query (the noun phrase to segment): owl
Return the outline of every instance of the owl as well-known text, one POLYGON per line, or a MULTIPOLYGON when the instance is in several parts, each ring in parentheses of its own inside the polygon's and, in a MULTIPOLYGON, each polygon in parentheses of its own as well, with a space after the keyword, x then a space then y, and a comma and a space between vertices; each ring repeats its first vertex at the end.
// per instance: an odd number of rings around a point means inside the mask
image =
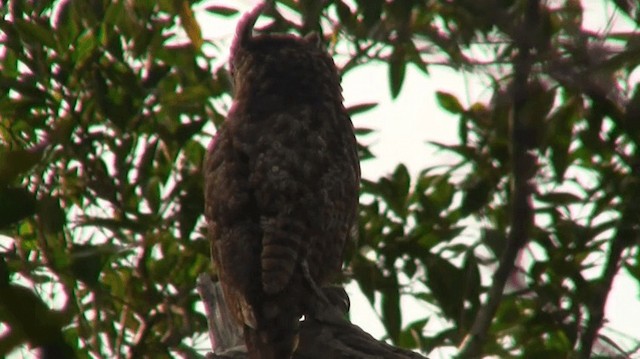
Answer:
POLYGON ((319 37, 312 35, 303 38, 285 34, 253 35, 253 27, 263 8, 259 6, 240 20, 232 47, 230 63, 234 84, 234 99, 227 118, 210 144, 205 162, 205 215, 212 247, 212 256, 228 307, 242 326, 250 358, 271 359, 291 358, 297 344, 300 317, 310 314, 310 301, 317 298, 319 288, 330 283, 341 270, 345 243, 349 237, 356 217, 360 171, 353 125, 343 105, 339 75, 333 60, 323 48, 319 37))

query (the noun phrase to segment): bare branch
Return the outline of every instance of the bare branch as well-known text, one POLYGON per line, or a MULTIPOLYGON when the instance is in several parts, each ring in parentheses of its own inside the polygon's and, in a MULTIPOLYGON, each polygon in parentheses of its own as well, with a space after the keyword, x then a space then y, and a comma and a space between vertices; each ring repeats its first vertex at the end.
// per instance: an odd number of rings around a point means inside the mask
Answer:
POLYGON ((243 353, 246 358, 246 350, 241 328, 236 323, 227 307, 222 293, 222 289, 218 283, 214 284, 207 274, 199 274, 197 281, 197 290, 205 306, 205 311, 209 328, 209 336, 214 352, 224 357, 234 358, 243 353))

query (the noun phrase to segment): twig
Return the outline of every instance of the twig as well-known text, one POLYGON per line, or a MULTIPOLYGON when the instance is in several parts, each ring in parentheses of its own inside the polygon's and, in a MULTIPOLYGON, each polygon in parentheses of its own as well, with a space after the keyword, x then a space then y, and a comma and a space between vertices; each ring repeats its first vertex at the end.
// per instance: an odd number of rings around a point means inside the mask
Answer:
POLYGON ((529 231, 533 221, 533 211, 531 203, 531 197, 533 190, 531 180, 535 173, 536 159, 530 152, 529 133, 524 112, 529 93, 529 78, 533 61, 532 49, 533 45, 531 29, 536 29, 539 21, 539 0, 529 0, 522 26, 516 34, 515 39, 518 50, 514 65, 514 79, 512 87, 513 115, 511 119, 512 193, 510 214, 511 220, 511 226, 507 239, 507 243, 494 276, 494 280, 488 294, 487 302, 477 315, 470 331, 460 346, 459 358, 471 358, 480 357, 491 324, 502 298, 505 285, 514 268, 519 253, 527 243, 529 231))
POLYGON ((199 274, 197 281, 197 290, 205 306, 205 311, 209 328, 209 336, 213 351, 218 355, 228 358, 237 358, 246 357, 246 349, 241 328, 234 320, 225 303, 221 288, 219 284, 214 284, 208 275, 204 274, 199 274))

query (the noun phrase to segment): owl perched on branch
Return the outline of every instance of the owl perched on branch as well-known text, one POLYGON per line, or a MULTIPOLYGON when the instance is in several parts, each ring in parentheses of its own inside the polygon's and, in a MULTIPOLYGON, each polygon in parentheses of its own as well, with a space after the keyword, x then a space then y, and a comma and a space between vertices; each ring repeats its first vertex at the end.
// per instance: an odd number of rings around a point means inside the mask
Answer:
POLYGON ((229 309, 244 327, 244 334, 250 358, 271 359, 290 358, 296 347, 299 321, 302 316, 311 314, 310 302, 319 294, 318 288, 327 285, 341 269, 345 243, 356 218, 360 172, 353 126, 343 105, 339 75, 332 59, 321 46, 320 38, 312 35, 302 38, 291 35, 253 35, 253 27, 264 6, 259 6, 240 21, 231 53, 231 69, 235 85, 235 97, 227 119, 211 143, 205 165, 205 211, 212 248, 212 254, 229 309))

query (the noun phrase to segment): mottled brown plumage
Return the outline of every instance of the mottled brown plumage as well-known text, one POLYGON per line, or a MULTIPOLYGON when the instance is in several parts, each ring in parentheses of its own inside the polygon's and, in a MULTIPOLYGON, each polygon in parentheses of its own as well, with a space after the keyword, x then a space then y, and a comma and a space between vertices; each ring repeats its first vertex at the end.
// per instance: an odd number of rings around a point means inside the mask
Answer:
POLYGON ((228 306, 245 329, 245 338, 251 358, 272 359, 289 358, 295 349, 300 316, 309 313, 310 298, 316 295, 312 287, 327 285, 341 269, 344 246, 355 220, 360 172, 352 123, 343 106, 338 72, 330 56, 321 48, 317 37, 300 38, 290 35, 252 35, 253 26, 262 9, 258 8, 243 18, 239 25, 232 51, 231 65, 235 84, 235 98, 227 119, 211 143, 205 166, 205 212, 212 244, 212 253, 228 306), (304 275, 306 266, 310 275, 304 275))

